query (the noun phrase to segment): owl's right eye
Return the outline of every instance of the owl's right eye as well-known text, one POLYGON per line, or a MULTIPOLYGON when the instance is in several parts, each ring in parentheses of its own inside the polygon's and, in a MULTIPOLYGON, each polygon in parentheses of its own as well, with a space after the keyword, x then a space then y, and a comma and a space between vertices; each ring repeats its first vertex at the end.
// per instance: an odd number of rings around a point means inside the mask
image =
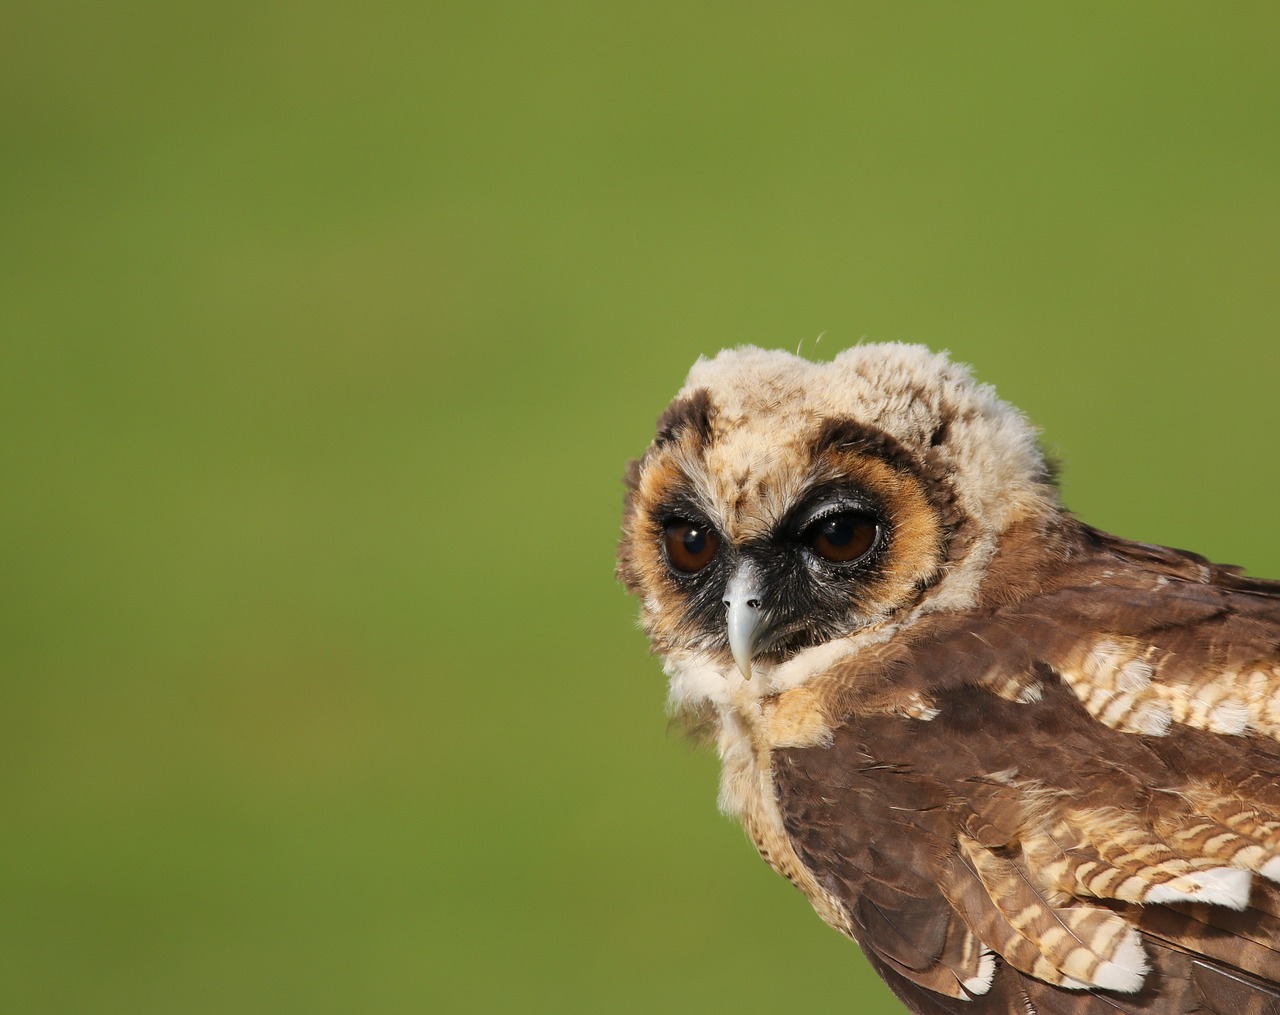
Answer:
POLYGON ((673 519, 664 526, 663 543, 667 560, 675 570, 690 574, 703 570, 714 558, 719 546, 719 537, 713 528, 706 524, 685 519, 673 519))
POLYGON ((802 536, 811 551, 828 562, 841 564, 852 563, 861 559, 875 546, 881 528, 875 516, 864 512, 844 511, 820 518, 809 526, 802 536))

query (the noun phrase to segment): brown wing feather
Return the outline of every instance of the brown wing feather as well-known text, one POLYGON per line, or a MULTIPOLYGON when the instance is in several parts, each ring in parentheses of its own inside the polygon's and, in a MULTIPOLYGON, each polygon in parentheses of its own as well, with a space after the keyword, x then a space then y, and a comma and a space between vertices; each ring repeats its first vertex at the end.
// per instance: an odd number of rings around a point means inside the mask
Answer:
POLYGON ((830 746, 775 750, 773 772, 783 823, 799 858, 851 915, 854 935, 902 1000, 917 1012, 1213 1012, 1280 1013, 1280 837, 1280 584, 1249 579, 1183 552, 1125 542, 1081 527, 1079 540, 1034 595, 963 616, 943 614, 844 666, 828 683, 824 707, 837 726, 830 746), (972 952, 953 947, 965 928, 1001 957, 988 983, 976 976, 972 952), (903 710, 906 698, 928 701, 937 714, 903 710))

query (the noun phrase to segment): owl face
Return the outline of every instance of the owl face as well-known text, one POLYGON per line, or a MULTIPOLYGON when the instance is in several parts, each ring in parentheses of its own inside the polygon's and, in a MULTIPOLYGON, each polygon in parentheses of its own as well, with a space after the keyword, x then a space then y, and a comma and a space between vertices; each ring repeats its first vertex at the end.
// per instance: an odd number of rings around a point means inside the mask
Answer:
POLYGON ((1021 417, 949 362, 915 346, 864 346, 847 351, 830 364, 815 364, 778 352, 742 348, 696 364, 684 388, 660 418, 655 441, 630 471, 618 576, 644 601, 643 620, 656 651, 669 657, 694 657, 720 667, 736 665, 744 676, 782 664, 806 649, 883 627, 923 609, 949 607, 974 596, 978 569, 997 536, 1017 519, 1056 501, 1031 429, 1021 417))

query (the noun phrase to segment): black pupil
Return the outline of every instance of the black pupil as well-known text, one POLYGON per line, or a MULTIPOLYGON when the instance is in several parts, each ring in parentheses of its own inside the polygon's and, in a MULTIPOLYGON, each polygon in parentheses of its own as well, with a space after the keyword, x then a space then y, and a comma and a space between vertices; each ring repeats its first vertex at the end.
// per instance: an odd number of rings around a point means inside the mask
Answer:
POLYGON ((706 549, 707 541, 706 533, 704 529, 690 525, 685 527, 682 541, 685 549, 692 557, 699 557, 706 549))
POLYGON ((822 535, 833 547, 845 547, 853 541, 858 529, 866 524, 862 519, 856 520, 852 517, 845 515, 831 517, 822 523, 822 535))

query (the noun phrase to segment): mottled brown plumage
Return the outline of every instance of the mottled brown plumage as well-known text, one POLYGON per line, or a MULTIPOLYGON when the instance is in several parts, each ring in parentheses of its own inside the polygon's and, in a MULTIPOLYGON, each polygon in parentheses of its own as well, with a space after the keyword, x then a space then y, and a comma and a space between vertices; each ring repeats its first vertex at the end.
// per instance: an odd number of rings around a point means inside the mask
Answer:
POLYGON ((918 347, 864 345, 821 365, 749 348, 700 362, 660 421, 655 442, 630 470, 618 575, 643 601, 643 622, 667 669, 674 712, 713 737, 722 761, 720 807, 740 820, 767 862, 803 890, 824 920, 856 940, 907 1008, 920 1013, 1155 1013, 1280 1014, 1280 587, 1187 553, 1118 539, 1081 524, 1064 510, 1029 423, 961 368, 918 347))

